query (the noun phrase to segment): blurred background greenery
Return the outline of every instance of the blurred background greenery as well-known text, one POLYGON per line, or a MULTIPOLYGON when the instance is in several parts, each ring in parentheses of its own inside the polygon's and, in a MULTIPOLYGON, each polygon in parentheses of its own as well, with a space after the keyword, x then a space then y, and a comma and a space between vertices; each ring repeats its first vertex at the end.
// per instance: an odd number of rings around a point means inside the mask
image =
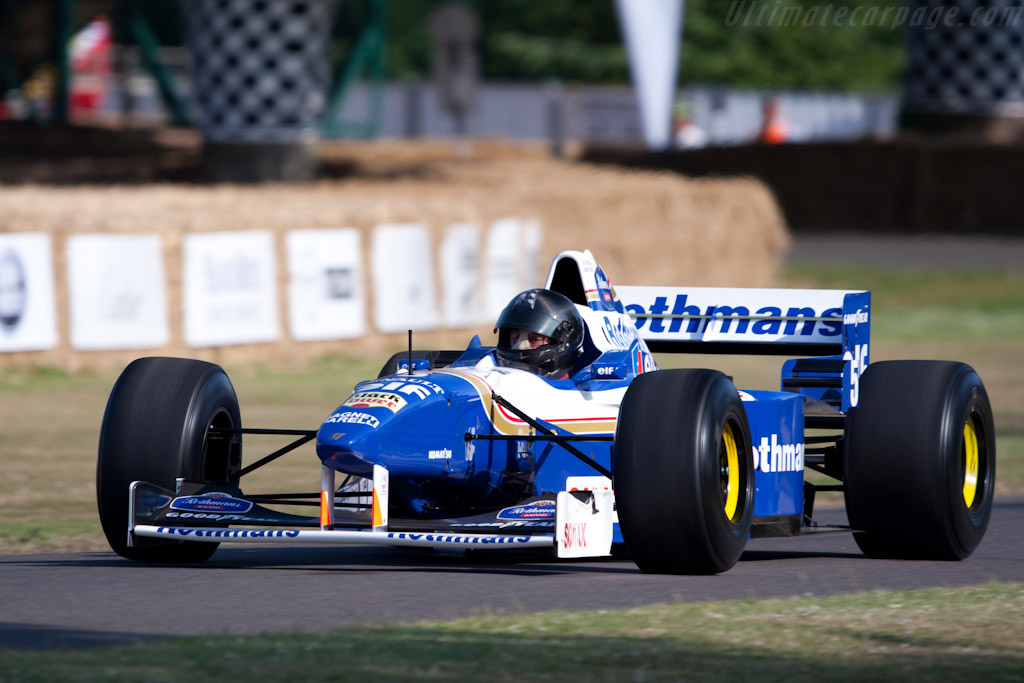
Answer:
MULTIPOLYGON (((747 0, 687 0, 684 4, 683 39, 679 62, 680 84, 702 83, 744 87, 844 91, 897 91, 905 61, 903 31, 885 22, 834 25, 832 21, 794 22, 787 25, 755 21, 762 8, 773 9, 778 3, 747 0), (754 6, 750 22, 743 20, 754 6)), ((480 54, 483 80, 532 81, 551 79, 599 84, 628 84, 629 68, 614 2, 556 3, 530 0, 465 0, 479 14, 481 27, 480 54)), ((431 44, 426 27, 436 4, 417 0, 390 0, 384 7, 388 38, 385 66, 387 79, 426 78, 430 75, 431 44)), ((374 9, 367 0, 346 0, 339 4, 332 33, 331 55, 336 62, 348 56, 374 9)), ((141 7, 162 44, 174 45, 182 43, 183 33, 178 3, 148 2, 141 7)), ((851 12, 875 8, 878 16, 902 6, 901 0, 851 0, 842 4, 851 12)), ((815 0, 787 0, 786 6, 809 10, 823 5, 815 0)))

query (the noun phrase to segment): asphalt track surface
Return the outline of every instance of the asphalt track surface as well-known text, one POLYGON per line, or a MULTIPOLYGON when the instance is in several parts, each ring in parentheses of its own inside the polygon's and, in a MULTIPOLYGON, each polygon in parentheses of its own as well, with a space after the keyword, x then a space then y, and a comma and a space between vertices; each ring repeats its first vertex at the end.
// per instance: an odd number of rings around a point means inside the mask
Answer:
MULTIPOLYGON (((524 613, 566 609, 625 608, 663 602, 824 595, 880 589, 899 590, 924 587, 947 587, 1024 580, 1024 497, 996 500, 989 531, 973 557, 961 562, 927 562, 865 559, 848 533, 820 533, 793 538, 753 540, 733 570, 711 577, 644 575, 628 560, 558 562, 544 557, 510 556, 504 561, 361 546, 267 546, 223 545, 209 562, 199 565, 158 566, 137 564, 107 553, 0 556, 0 648, 37 650, 59 647, 86 647, 170 637, 221 634, 312 633, 345 626, 446 619, 474 615, 524 613)), ((836 525, 846 520, 840 510, 820 512, 819 521, 836 525)))

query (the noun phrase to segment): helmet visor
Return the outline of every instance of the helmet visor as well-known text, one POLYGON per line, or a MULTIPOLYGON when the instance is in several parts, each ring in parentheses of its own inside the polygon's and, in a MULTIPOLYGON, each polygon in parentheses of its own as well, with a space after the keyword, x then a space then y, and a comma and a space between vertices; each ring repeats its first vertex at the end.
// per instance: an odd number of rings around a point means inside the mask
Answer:
POLYGON ((548 312, 536 308, 532 309, 525 309, 521 307, 510 308, 505 309, 499 317, 495 329, 520 329, 541 334, 552 339, 558 339, 555 333, 563 321, 555 317, 548 312))

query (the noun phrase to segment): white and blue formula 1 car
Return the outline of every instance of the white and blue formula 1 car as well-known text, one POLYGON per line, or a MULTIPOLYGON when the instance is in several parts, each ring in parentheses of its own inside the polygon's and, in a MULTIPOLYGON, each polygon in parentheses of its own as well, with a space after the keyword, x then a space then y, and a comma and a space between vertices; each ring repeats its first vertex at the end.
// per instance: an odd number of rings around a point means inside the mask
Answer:
POLYGON ((544 284, 583 321, 573 367, 559 375, 539 373, 507 359, 475 337, 464 351, 411 351, 394 355, 377 378, 363 382, 315 431, 243 428, 234 388, 220 367, 188 359, 144 358, 130 363, 114 386, 102 421, 97 474, 99 516, 108 541, 118 555, 144 562, 200 562, 210 557, 219 543, 331 543, 466 549, 540 549, 565 557, 602 557, 620 547, 645 572, 700 574, 723 572, 736 563, 749 537, 796 535, 818 529, 812 510, 816 490, 843 490, 851 532, 866 556, 962 560, 978 546, 989 522, 995 477, 995 437, 991 408, 981 380, 969 366, 957 362, 893 361, 869 364, 870 293, 861 291, 644 287, 612 287, 589 251, 556 255, 544 284), (658 369, 651 352, 792 354, 783 364, 780 391, 737 390, 729 376, 711 369, 658 369), (319 460, 319 485, 304 494, 242 491, 248 474, 313 439, 319 460), (242 436, 265 433, 296 436, 289 445, 243 466, 242 436), (804 480, 808 469, 836 480, 827 486, 804 480))

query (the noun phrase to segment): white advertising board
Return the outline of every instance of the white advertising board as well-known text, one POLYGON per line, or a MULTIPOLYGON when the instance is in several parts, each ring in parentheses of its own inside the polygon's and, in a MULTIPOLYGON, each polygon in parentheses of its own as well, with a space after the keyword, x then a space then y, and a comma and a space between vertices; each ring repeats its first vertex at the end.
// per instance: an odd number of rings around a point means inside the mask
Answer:
POLYGON ((54 288, 54 276, 50 236, 42 233, 0 233, 0 352, 43 350, 53 348, 57 343, 57 333, 54 288))
POLYGON ((486 251, 485 284, 485 315, 487 319, 496 320, 499 314, 513 297, 525 288, 523 284, 523 271, 522 224, 518 218, 502 218, 493 222, 488 231, 486 251))
POLYGON ((374 316, 377 329, 385 333, 435 329, 438 325, 438 311, 429 234, 424 226, 416 224, 382 224, 374 228, 372 239, 372 275, 374 287, 374 316))
POLYGON ((480 231, 477 225, 470 223, 457 223, 449 227, 441 246, 441 264, 444 287, 444 295, 443 308, 445 325, 450 328, 461 328, 477 326, 483 319, 482 298, 479 274, 480 258, 480 231))
POLYGON ((542 225, 538 219, 530 219, 523 222, 523 256, 526 288, 542 287, 546 276, 546 263, 541 263, 543 243, 543 234, 542 225))
POLYGON ((186 235, 183 243, 184 335, 186 344, 192 347, 202 347, 274 341, 279 336, 275 257, 272 233, 264 231, 239 231, 186 235))
POLYGON ((327 340, 359 337, 366 332, 365 301, 360 234, 356 229, 296 230, 288 232, 286 237, 289 280, 289 328, 293 338, 300 341, 327 340))
POLYGON ((67 244, 67 257, 71 344, 74 348, 82 350, 154 348, 166 345, 169 340, 167 297, 160 236, 156 235, 126 235, 80 234, 69 236, 67 244))

